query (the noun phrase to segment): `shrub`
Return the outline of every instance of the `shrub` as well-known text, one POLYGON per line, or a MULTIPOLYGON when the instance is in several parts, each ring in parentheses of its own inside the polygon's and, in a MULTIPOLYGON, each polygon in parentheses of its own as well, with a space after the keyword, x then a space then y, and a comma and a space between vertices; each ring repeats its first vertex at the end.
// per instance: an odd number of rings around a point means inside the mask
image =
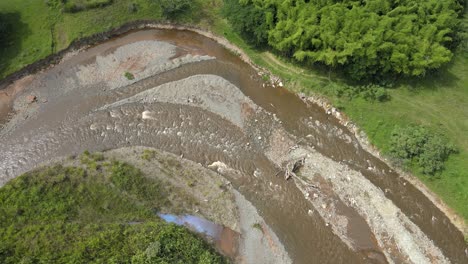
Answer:
POLYGON ((455 147, 451 144, 441 135, 433 133, 426 128, 421 126, 409 126, 404 128, 398 127, 392 132, 391 141, 391 147, 390 151, 393 156, 403 160, 406 163, 416 163, 421 169, 422 173, 429 175, 433 175, 437 172, 443 170, 444 166, 443 166, 449 155, 456 152, 455 147))
POLYGON ((141 157, 143 160, 148 161, 152 160, 155 156, 156 152, 153 150, 151 150, 145 149, 142 154, 141 157))
POLYGON ((173 18, 182 13, 192 8, 193 1, 191 0, 158 0, 159 3, 162 9, 163 16, 167 19, 173 18))
POLYGON ((128 80, 134 80, 135 78, 133 74, 129 72, 125 72, 124 75, 128 80))
POLYGON ((64 11, 67 12, 74 13, 89 9, 104 7, 113 3, 113 0, 62 0, 64 7, 64 11))
POLYGON ((160 243, 156 251, 152 254, 157 257, 160 262, 158 263, 185 263, 203 263, 209 264, 212 263, 225 263, 224 259, 210 250, 204 242, 200 240, 193 234, 189 237, 185 229, 171 224, 157 235, 157 239, 160 243))
POLYGON ((350 100, 357 98, 362 98, 368 101, 374 101, 383 102, 391 100, 389 93, 388 95, 387 89, 381 86, 374 84, 356 86, 352 86, 344 84, 341 85, 337 84, 330 84, 329 87, 335 94, 338 98, 344 98, 350 100))
POLYGON ((129 12, 134 13, 138 11, 138 5, 134 2, 133 2, 129 4, 128 8, 129 12))

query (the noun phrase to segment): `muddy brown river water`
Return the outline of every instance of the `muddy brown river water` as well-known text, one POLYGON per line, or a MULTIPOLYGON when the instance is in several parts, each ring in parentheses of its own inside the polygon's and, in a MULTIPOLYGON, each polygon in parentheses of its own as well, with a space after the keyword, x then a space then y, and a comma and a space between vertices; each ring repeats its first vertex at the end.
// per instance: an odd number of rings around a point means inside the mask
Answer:
POLYGON ((282 88, 265 83, 256 71, 234 54, 210 39, 189 31, 163 30, 142 30, 129 33, 68 57, 62 63, 35 75, 26 77, 7 87, 0 96, 0 113, 2 125, 0 132, 0 185, 40 164, 65 156, 80 154, 83 150, 98 151, 129 146, 148 146, 171 152, 207 166, 218 160, 239 173, 228 179, 255 207, 281 241, 294 263, 468 263, 463 236, 437 207, 417 189, 389 168, 386 164, 363 149, 354 135, 320 107, 303 101, 296 95, 282 88), (285 164, 299 156, 307 158, 305 169, 288 181, 283 178, 285 164), (135 75, 135 80, 128 80, 123 76, 126 71, 135 75), (27 95, 37 96, 37 102, 29 103, 27 95))

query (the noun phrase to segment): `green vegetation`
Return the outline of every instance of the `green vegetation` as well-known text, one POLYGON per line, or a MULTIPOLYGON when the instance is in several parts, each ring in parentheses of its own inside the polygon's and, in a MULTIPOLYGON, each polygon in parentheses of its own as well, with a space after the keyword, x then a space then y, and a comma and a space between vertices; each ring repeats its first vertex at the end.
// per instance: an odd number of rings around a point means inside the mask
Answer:
POLYGON ((384 102, 390 100, 390 96, 385 88, 378 85, 373 84, 365 85, 359 85, 353 86, 344 84, 338 85, 335 83, 330 83, 327 88, 331 91, 335 93, 336 97, 346 100, 351 100, 361 98, 367 101, 373 101, 384 102))
POLYGON ((239 0, 224 0, 225 4, 222 10, 224 16, 228 17, 231 24, 235 31, 239 32, 244 38, 248 42, 258 47, 265 46, 268 42, 268 26, 266 22, 267 20, 265 11, 251 4, 249 5, 245 5, 239 4, 239 0))
POLYGON ((154 214, 160 207, 170 206, 164 186, 156 180, 147 178, 137 169, 127 164, 116 161, 104 162, 103 155, 84 153, 80 159, 86 161, 85 166, 73 167, 56 166, 37 170, 25 174, 11 181, 0 189, 0 263, 160 263, 226 263, 224 259, 216 253, 201 239, 184 228, 165 223, 154 214), (98 163, 101 168, 98 172, 86 165, 91 161, 98 163))
POLYGON ((434 173, 443 169, 443 164, 452 152, 453 154, 457 150, 450 144, 447 141, 443 136, 432 133, 426 128, 419 126, 409 126, 404 128, 396 128, 392 133, 390 145, 391 146, 390 153, 396 157, 401 159, 407 163, 416 162, 422 169, 422 173, 430 175, 434 175, 434 173))
POLYGON ((372 79, 390 74, 410 76, 420 76, 449 62, 452 58, 452 53, 449 49, 455 38, 459 23, 458 16, 463 6, 456 0, 404 0, 400 1, 380 0, 361 1, 357 0, 339 1, 332 0, 314 1, 299 0, 295 1, 269 0, 226 0, 226 13, 234 28, 244 35, 250 36, 256 43, 261 44, 267 40, 269 45, 282 54, 308 65, 320 63, 335 68, 341 68, 355 79, 372 79))
POLYGON ((162 9, 162 13, 165 18, 174 18, 178 16, 180 14, 192 9, 193 7, 193 1, 191 0, 158 0, 159 4, 160 4, 162 9))
MULTIPOLYGON (((331 0, 292 1, 278 1, 242 0, 249 7, 256 2, 255 10, 247 9, 236 0, 223 0, 228 7, 222 14, 238 14, 229 17, 230 24, 220 16, 221 0, 194 0, 190 9, 177 13, 174 20, 180 23, 192 24, 212 30, 243 49, 256 64, 267 69, 284 80, 287 88, 297 92, 324 96, 346 113, 369 136, 371 143, 378 147, 384 154, 391 155, 391 137, 395 129, 416 125, 445 137, 456 146, 458 153, 450 155, 444 164, 444 169, 436 172, 434 176, 425 176, 417 162, 411 163, 409 169, 424 182, 448 204, 468 220, 468 136, 468 96, 468 54, 466 37, 468 21, 466 17, 459 23, 456 15, 449 15, 452 11, 457 12, 460 1, 398 1, 405 6, 397 10, 403 19, 397 21, 391 17, 376 22, 371 12, 358 19, 356 25, 341 24, 337 34, 326 34, 327 27, 313 32, 308 28, 310 24, 316 26, 312 16, 304 16, 304 11, 297 7, 286 8, 294 3, 305 6, 304 10, 311 9, 306 5, 331 3, 331 0), (286 50, 281 47, 271 49, 264 44, 273 40, 262 30, 266 27, 284 35, 284 47, 303 43, 305 48, 313 42, 300 41, 319 34, 326 37, 331 50, 319 49, 315 51, 324 55, 323 59, 312 65, 314 58, 306 55, 301 63, 291 55, 301 50, 286 50), (340 70, 352 73, 364 69, 370 69, 364 75, 374 77, 374 70, 396 74, 417 74, 422 70, 427 76, 410 79, 398 78, 391 87, 379 79, 370 95, 363 87, 369 83, 357 83, 340 70), (372 59, 373 53, 385 44, 377 40, 390 40, 396 37, 394 49, 402 54, 396 53, 395 59, 403 59, 400 69, 385 68, 380 59, 388 59, 389 55, 372 59), (352 55, 341 54, 347 61, 342 65, 338 60, 341 42, 329 42, 328 37, 332 40, 339 38, 356 38, 357 45, 352 55), (364 30, 374 22, 378 26, 389 20, 393 22, 388 32, 395 33, 384 35, 371 43, 367 43, 375 30, 364 30), (346 31, 355 27, 359 28, 360 39, 346 31), (281 15, 282 26, 274 19, 269 16, 273 12, 281 15), (433 53, 438 56, 420 59, 423 52, 433 53), (336 62, 333 68, 324 67, 328 59, 336 62), (303 14, 296 19, 288 19, 292 14, 303 14), (413 15, 420 10, 425 11, 425 16, 413 15), (437 70, 431 70, 440 63, 444 65, 437 70), (271 24, 261 24, 262 17, 271 24), (284 3, 285 7, 277 8, 279 2, 284 3), (435 39, 427 44, 426 37, 435 39), (431 25, 441 26, 435 31, 431 25), (424 27, 420 22, 429 21, 424 27), (453 30, 442 30, 447 26, 453 30), (422 41, 414 43, 419 37, 422 41), (269 12, 257 12, 265 9, 269 12), (451 56, 451 62, 445 62, 451 56), (401 34, 394 30, 402 30, 401 34)), ((115 28, 127 22, 143 19, 159 21, 166 19, 159 0, 114 0, 111 5, 75 13, 63 13, 63 6, 47 5, 46 1, 26 0, 0 1, 0 79, 29 64, 67 47, 73 40, 115 28)), ((334 19, 333 10, 348 13, 337 18, 340 23, 354 12, 368 11, 380 4, 387 5, 396 1, 340 1, 322 13, 334 19), (349 11, 338 6, 351 3, 349 11)), ((332 25, 331 20, 324 20, 319 19, 332 25)), ((391 16, 388 12, 381 16, 391 16)))
POLYGON ((257 222, 253 224, 252 227, 253 228, 257 229, 258 230, 263 233, 263 229, 261 224, 257 222))
MULTIPOLYGON (((65 12, 77 12, 89 9, 97 8, 112 4, 113 0, 61 0, 65 12)), ((55 0, 48 0, 50 2, 55 0)))
POLYGON ((155 158, 156 154, 157 153, 153 150, 151 150, 145 149, 142 154, 141 157, 144 160, 149 162, 150 161, 155 158))
POLYGON ((124 76, 129 80, 134 80, 135 78, 133 74, 129 72, 125 72, 124 76))

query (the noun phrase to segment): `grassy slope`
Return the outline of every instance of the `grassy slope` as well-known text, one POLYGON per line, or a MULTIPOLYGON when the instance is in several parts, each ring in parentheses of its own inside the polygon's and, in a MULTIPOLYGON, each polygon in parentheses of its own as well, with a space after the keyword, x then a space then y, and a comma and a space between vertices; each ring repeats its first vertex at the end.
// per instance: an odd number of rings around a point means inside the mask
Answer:
POLYGON ((109 162, 103 159, 102 154, 82 155, 80 167, 66 167, 58 166, 39 169, 14 179, 0 189, 0 263, 131 263, 186 263, 227 263, 222 257, 211 249, 203 240, 184 228, 165 223, 155 215, 155 210, 163 206, 167 207, 171 205, 167 198, 167 186, 156 180, 147 178, 137 169, 127 164, 115 161, 109 162))
MULTIPOLYGON (((310 92, 327 96, 337 105, 342 106, 347 114, 368 134, 372 143, 385 152, 389 147, 389 135, 394 126, 415 123, 426 125, 447 135, 460 148, 460 153, 452 156, 446 165, 446 169, 438 179, 431 179, 413 170, 416 175, 421 179, 447 203, 468 220, 468 140, 468 85, 466 76, 468 59, 466 52, 458 54, 446 72, 410 83, 401 84, 397 89, 389 90, 393 100, 385 103, 373 103, 362 100, 342 101, 324 88, 330 80, 338 83, 342 81, 332 73, 302 68, 283 60, 268 52, 253 49, 243 41, 217 13, 221 0, 198 0, 196 10, 178 19, 179 21, 201 25, 221 35, 240 47, 259 65, 267 68, 287 81, 287 87, 296 91, 310 92)), ((73 14, 64 14, 48 9, 43 1, 29 0, 11 0, 9 1, 0 1, 0 12, 20 12, 22 23, 27 24, 30 32, 21 38, 18 45, 0 53, 2 64, 9 65, 3 69, 0 65, 0 78, 19 69, 25 65, 50 54, 52 39, 56 44, 56 50, 64 49, 74 39, 106 30, 126 22, 138 19, 161 19, 161 11, 158 6, 148 4, 148 0, 133 0, 139 5, 139 11, 135 13, 129 12, 127 0, 115 0, 111 6, 73 14), (50 24, 54 24, 55 32, 53 38, 50 33, 50 24)))

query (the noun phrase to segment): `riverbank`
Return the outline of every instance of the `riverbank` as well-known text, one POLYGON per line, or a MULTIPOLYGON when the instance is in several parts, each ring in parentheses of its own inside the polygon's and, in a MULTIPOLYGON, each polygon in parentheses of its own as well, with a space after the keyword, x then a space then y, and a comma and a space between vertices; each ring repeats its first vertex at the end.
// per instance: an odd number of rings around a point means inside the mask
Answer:
MULTIPOLYGON (((245 62, 258 71, 260 75, 268 75, 273 85, 279 86, 281 82, 288 88, 288 82, 283 80, 272 72, 267 68, 263 68, 255 64, 246 52, 223 37, 216 35, 210 31, 195 27, 182 25, 153 23, 145 21, 131 23, 110 31, 99 34, 77 42, 59 54, 53 55, 22 70, 2 82, 5 84, 14 80, 41 70, 44 70, 65 59, 79 50, 85 49, 95 43, 129 32, 133 30, 149 28, 156 29, 186 30, 194 32, 214 40, 221 45, 235 53, 245 62)), ((336 118, 344 125, 353 132, 360 142, 367 150, 386 162, 387 164, 391 163, 371 142, 364 131, 359 128, 359 126, 352 122, 350 118, 343 112, 333 107, 333 101, 319 95, 311 96, 303 94, 303 99, 318 105, 336 118)), ((400 169, 394 168, 396 170, 421 191, 441 210, 450 218, 454 225, 458 227, 463 234, 468 235, 468 229, 464 219, 453 210, 419 179, 400 169)), ((19 92, 16 88, 12 94, 13 98, 19 92)))
MULTIPOLYGON (((419 83, 410 83, 402 84, 400 88, 388 91, 393 99, 386 103, 370 103, 360 100, 345 102, 327 93, 323 88, 327 82, 341 82, 337 76, 328 76, 310 69, 302 69, 267 52, 257 51, 246 45, 216 13, 217 6, 210 11, 206 8, 202 8, 207 19, 194 22, 204 28, 213 30, 217 35, 221 35, 227 38, 217 38, 221 43, 237 53, 242 54, 243 59, 267 69, 282 78, 286 87, 295 91, 301 91, 327 97, 334 104, 342 106, 346 114, 360 127, 364 130, 369 137, 369 141, 384 152, 389 149, 387 139, 394 125, 403 125, 416 122, 433 126, 438 123, 442 124, 435 128, 446 134, 462 148, 460 153, 451 158, 446 166, 446 170, 440 175, 440 179, 432 179, 416 173, 424 185, 412 178, 414 182, 423 189, 428 185, 434 191, 450 206, 456 210, 461 217, 451 214, 449 209, 442 204, 438 203, 459 227, 465 226, 459 220, 468 216, 466 190, 467 186, 466 165, 467 155, 466 127, 466 122, 461 121, 454 123, 454 120, 467 120, 467 111, 456 106, 466 104, 466 78, 463 74, 466 63, 466 56, 461 55, 448 69, 448 75, 435 78, 442 88, 430 83, 431 80, 419 83), (229 43, 235 43, 240 49, 229 43), (437 104, 437 111, 432 110, 437 104), (209 25, 210 19, 213 24, 209 25)), ((44 30, 32 26, 34 21, 48 19, 49 10, 39 2, 30 7, 43 12, 30 12, 28 16, 21 18, 30 28, 32 37, 22 41, 22 45, 25 50, 34 43, 42 43, 35 48, 41 51, 32 56, 23 52, 14 56, 21 57, 21 62, 9 70, 14 71, 26 64, 35 61, 50 52, 50 43, 57 41, 56 50, 60 50, 68 46, 72 41, 100 31, 106 31, 130 20, 160 18, 160 11, 151 13, 149 7, 143 7, 136 14, 127 13, 120 1, 116 1, 118 5, 71 15, 65 14, 61 22, 56 24, 58 41, 50 39, 46 41, 37 41, 34 36, 48 36, 49 33, 44 34, 44 30), (106 17, 106 23, 98 23, 98 27, 90 27, 101 13, 115 11, 119 14, 114 17, 106 17), (80 23, 75 23, 80 19, 84 20, 80 23), (36 13, 42 17, 35 17, 36 13), (74 28, 69 27, 74 24, 74 28)), ((208 36, 215 37, 215 35, 204 30, 190 28, 208 36)), ((2 8, 12 12, 17 7, 5 4, 2 8)), ((436 196, 430 195, 434 201, 438 200, 436 196)), ((51 61, 46 61, 43 65, 49 65, 51 61)), ((216 1, 216 6, 220 5, 220 1, 216 1)), ((193 21, 200 18, 193 17, 193 21)), ((102 38, 109 37, 104 34, 102 38)))
MULTIPOLYGON (((443 261, 443 254, 455 260, 464 258, 464 243, 461 235, 432 203, 412 186, 390 171, 386 165, 362 149, 352 133, 314 104, 308 106, 295 95, 284 89, 268 83, 240 59, 213 40, 192 32, 176 30, 139 30, 104 42, 65 59, 62 63, 46 71, 36 74, 35 78, 15 100, 15 116, 2 131, 5 156, 0 164, 3 182, 52 158, 89 150, 98 151, 126 146, 151 146, 180 155, 206 166, 224 163, 243 172, 228 179, 251 201, 279 236, 296 261, 304 263, 311 257, 330 260, 329 245, 340 252, 334 257, 337 262, 357 256, 377 260, 393 252, 384 245, 393 245, 401 249, 411 245, 411 250, 404 253, 403 258, 415 255, 420 260, 431 256, 443 261), (290 150, 297 148, 298 140, 312 149, 307 151, 322 177, 336 177, 325 168, 343 169, 342 163, 354 173, 352 178, 361 179, 364 175, 369 197, 382 197, 391 206, 392 223, 374 219, 373 214, 382 215, 375 207, 353 204, 349 198, 340 196, 340 185, 322 188, 325 205, 309 202, 293 183, 277 176, 290 150), (387 228, 408 237, 389 242, 382 232, 387 228), (39 102, 22 104, 33 91, 39 102), (435 230, 430 222, 433 216, 442 221, 435 230), (133 80, 123 78, 125 72, 132 72, 133 80), (419 229, 426 234, 415 236, 409 235, 419 229), (418 226, 407 227, 408 218, 418 226), (330 214, 337 217, 338 222, 328 220, 330 214), (75 145, 63 144, 71 140, 81 143, 75 145), (378 244, 373 243, 372 233, 377 235, 378 244), (32 128, 43 132, 30 135, 32 128), (142 63, 133 65, 133 59, 142 63), (442 253, 431 245, 440 247, 442 253), (439 251, 436 255, 427 253, 439 251)), ((348 195, 359 197, 360 189, 349 189, 348 195)), ((305 172, 315 186, 315 177, 305 172)))
MULTIPOLYGON (((382 103, 368 102, 360 99, 347 101, 337 97, 326 88, 331 83, 338 85, 344 81, 343 77, 309 68, 303 68, 282 59, 267 51, 259 51, 252 48, 244 42, 218 14, 222 1, 212 1, 208 4, 202 1, 196 1, 196 12, 191 12, 179 17, 177 21, 198 25, 206 30, 195 29, 199 33, 215 36, 205 31, 210 29, 215 35, 226 37, 218 39, 227 47, 242 55, 243 59, 261 67, 282 78, 285 87, 296 92, 302 92, 315 98, 326 98, 325 102, 339 107, 368 137, 370 142, 379 149, 383 157, 387 156, 389 145, 388 139, 394 127, 416 123, 424 125, 447 136, 459 149, 459 153, 451 156, 444 171, 435 178, 422 175, 415 168, 411 169, 412 174, 418 177, 411 180, 427 192, 425 185, 460 216, 453 216, 454 222, 459 222, 468 219, 467 197, 468 189, 468 140, 465 134, 468 129, 468 109, 458 107, 467 104, 468 93, 466 76, 467 54, 463 51, 459 52, 453 63, 440 73, 420 80, 406 81, 401 82, 396 89, 387 90, 392 99, 388 102, 382 103)), ((18 77, 13 75, 10 81, 57 63, 60 57, 45 59, 40 67, 38 62, 26 70, 20 69, 53 53, 72 47, 86 47, 85 43, 79 43, 87 39, 89 44, 95 43, 113 34, 102 35, 97 33, 109 31, 131 21, 142 19, 162 20, 161 11, 157 6, 145 4, 145 1, 134 1, 138 7, 137 12, 130 12, 126 2, 118 0, 110 6, 71 14, 62 13, 58 10, 49 8, 45 3, 34 1, 27 5, 20 1, 7 1, 0 3, 0 11, 17 14, 18 28, 14 41, 21 43, 12 49, 4 50, 8 56, 3 56, 1 77, 19 71, 18 77)), ((429 194, 435 201, 440 200, 435 196, 429 194)), ((16 93, 7 93, 10 97, 16 93)), ((446 212, 452 214, 447 207, 446 212)))

